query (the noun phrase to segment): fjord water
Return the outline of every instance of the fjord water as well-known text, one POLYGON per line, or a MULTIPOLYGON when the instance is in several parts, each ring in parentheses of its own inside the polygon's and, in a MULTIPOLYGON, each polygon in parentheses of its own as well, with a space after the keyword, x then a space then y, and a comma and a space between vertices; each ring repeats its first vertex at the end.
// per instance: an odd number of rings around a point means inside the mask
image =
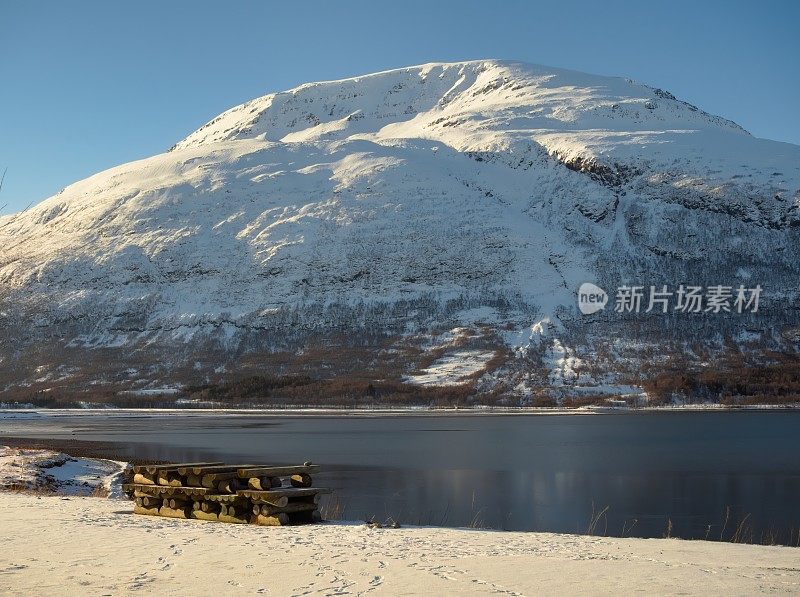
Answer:
POLYGON ((189 461, 298 463, 308 459, 325 467, 315 484, 333 487, 342 519, 393 518, 402 523, 581 533, 588 531, 593 514, 607 509, 594 523, 595 534, 659 537, 667 535, 689 538, 731 538, 738 528, 756 541, 772 531, 786 543, 800 531, 800 412, 783 411, 637 413, 565 416, 438 414, 302 416, 250 414, 109 412, 21 415, 0 417, 0 436, 39 437, 113 442, 121 457, 189 461))

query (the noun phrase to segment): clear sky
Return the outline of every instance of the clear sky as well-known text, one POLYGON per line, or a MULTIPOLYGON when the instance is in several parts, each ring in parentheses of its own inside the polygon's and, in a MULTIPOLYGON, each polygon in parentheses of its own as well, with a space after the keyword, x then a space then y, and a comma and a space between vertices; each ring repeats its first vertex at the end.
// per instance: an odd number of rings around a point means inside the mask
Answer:
POLYGON ((0 0, 0 172, 8 170, 0 196, 3 215, 48 197, 69 184, 108 167, 161 152, 227 108, 257 96, 311 81, 333 79, 426 62, 490 58, 511 59, 602 74, 625 76, 662 88, 708 111, 736 121, 757 136, 800 143, 800 1, 631 0, 555 1, 332 1, 328 2, 178 1, 79 1, 0 0))

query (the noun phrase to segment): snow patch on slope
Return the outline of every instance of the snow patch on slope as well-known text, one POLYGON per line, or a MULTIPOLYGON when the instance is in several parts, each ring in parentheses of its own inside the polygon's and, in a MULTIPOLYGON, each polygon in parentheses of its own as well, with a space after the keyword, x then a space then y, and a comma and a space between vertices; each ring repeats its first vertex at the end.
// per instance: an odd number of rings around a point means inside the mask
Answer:
POLYGON ((433 364, 416 374, 407 376, 403 379, 410 383, 423 386, 444 386, 459 385, 467 382, 470 378, 484 369, 488 363, 495 355, 495 351, 467 350, 461 350, 446 355, 436 360, 433 364))

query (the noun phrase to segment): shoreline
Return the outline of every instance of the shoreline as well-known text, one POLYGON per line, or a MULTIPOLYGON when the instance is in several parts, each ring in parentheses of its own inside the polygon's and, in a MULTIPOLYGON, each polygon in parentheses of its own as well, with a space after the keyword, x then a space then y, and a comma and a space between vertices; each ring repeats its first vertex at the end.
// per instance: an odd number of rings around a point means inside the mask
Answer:
POLYGON ((235 408, 118 408, 114 407, 80 408, 22 408, 0 407, 0 422, 5 415, 28 414, 47 416, 65 415, 70 416, 128 414, 236 415, 301 417, 308 416, 339 416, 344 417, 393 416, 510 416, 619 415, 674 413, 800 412, 800 403, 788 405, 757 405, 735 406, 716 404, 640 407, 586 406, 573 408, 557 407, 489 407, 449 408, 419 407, 367 407, 361 408, 347 407, 235 408))
POLYGON ((636 591, 651 594, 753 594, 762 592, 796 594, 800 589, 800 570, 796 548, 668 539, 638 539, 435 527, 371 528, 363 524, 335 522, 295 527, 262 527, 133 515, 128 501, 86 497, 50 497, 0 492, 0 520, 5 544, 0 553, 0 591, 13 593, 118 594, 143 589, 168 594, 191 594, 201 587, 204 594, 239 592, 277 594, 446 594, 566 594, 585 591, 594 594, 628 594, 636 591))
MULTIPOLYGON (((29 450, 44 450, 64 453, 71 457, 77 458, 107 460, 127 464, 131 459, 119 450, 119 445, 113 442, 101 441, 81 440, 66 438, 51 438, 17 437, 0 435, 0 448, 4 447, 29 450)), ((158 462, 148 460, 148 462, 158 462)))

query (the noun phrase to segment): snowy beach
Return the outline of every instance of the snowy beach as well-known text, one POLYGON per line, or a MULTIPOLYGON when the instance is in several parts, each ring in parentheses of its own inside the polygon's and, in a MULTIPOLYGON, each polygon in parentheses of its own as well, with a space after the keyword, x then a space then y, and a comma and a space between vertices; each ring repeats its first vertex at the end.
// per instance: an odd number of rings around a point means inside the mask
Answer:
POLYGON ((83 497, 43 497, 26 494, 0 493, 0 592, 14 594, 111 595, 147 590, 165 594, 269 594, 274 595, 439 594, 507 594, 514 595, 582 593, 718 594, 793 593, 800 591, 800 552, 795 548, 674 540, 616 539, 585 536, 414 527, 397 529, 372 529, 363 524, 331 523, 300 527, 268 528, 134 516, 128 501, 83 497))

